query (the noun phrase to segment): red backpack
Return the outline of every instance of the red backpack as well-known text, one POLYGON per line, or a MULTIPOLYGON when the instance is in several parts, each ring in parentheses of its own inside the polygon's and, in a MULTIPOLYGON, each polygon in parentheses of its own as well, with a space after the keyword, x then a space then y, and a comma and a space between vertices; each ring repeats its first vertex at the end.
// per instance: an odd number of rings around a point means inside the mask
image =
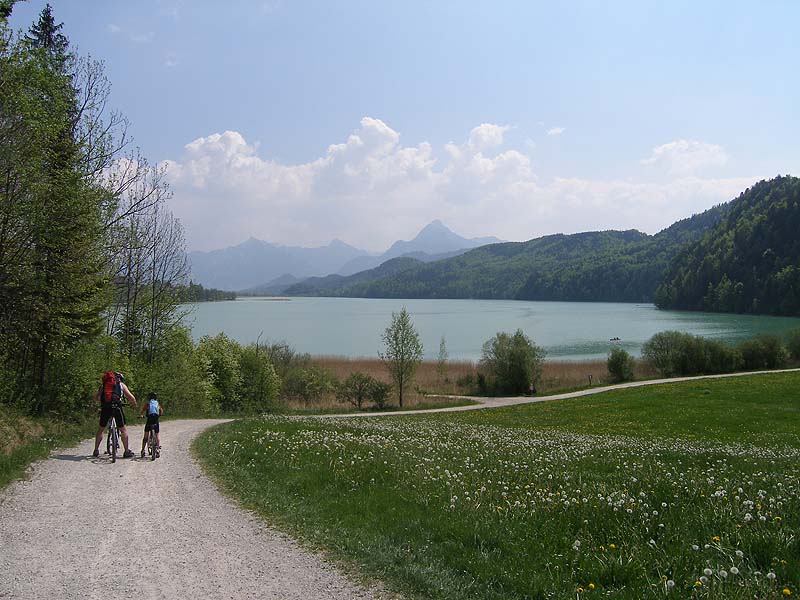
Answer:
POLYGON ((113 371, 109 371, 102 374, 102 386, 101 401, 104 403, 120 402, 122 395, 122 375, 113 371))

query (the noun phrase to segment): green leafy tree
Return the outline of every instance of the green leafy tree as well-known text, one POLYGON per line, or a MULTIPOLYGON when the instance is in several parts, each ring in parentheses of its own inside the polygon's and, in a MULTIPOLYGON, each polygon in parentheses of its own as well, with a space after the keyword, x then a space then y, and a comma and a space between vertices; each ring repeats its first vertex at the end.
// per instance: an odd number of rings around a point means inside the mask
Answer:
POLYGON ((371 399, 377 409, 382 410, 387 407, 392 387, 390 384, 376 380, 371 388, 371 399))
POLYGON ((213 337, 205 336, 199 342, 196 350, 201 362, 206 368, 208 377, 212 383, 214 396, 223 411, 239 411, 241 407, 240 397, 239 393, 242 380, 242 375, 239 363, 239 359, 241 350, 239 345, 224 334, 221 333, 213 337))
POLYGON ((382 335, 384 350, 378 353, 379 357, 387 368, 398 391, 400 408, 404 406, 404 393, 413 380, 414 375, 422 359, 423 353, 423 347, 418 334, 405 307, 398 313, 392 313, 391 322, 382 335))
POLYGON ((440 342, 438 357, 437 358, 437 373, 441 381, 446 381, 447 379, 448 364, 447 363, 449 357, 445 338, 443 335, 440 342))
POLYGON ((504 332, 500 332, 483 344, 481 365, 492 377, 494 387, 498 393, 513 394, 525 394, 534 392, 541 378, 542 370, 545 354, 545 350, 537 345, 519 329, 512 335, 504 332))
POLYGON ((791 331, 788 335, 787 350, 791 358, 796 361, 800 359, 800 329, 796 329, 791 331))
POLYGON ((338 385, 336 393, 337 397, 340 401, 349 403, 359 410, 361 410, 364 402, 371 398, 373 393, 373 389, 377 381, 369 375, 359 372, 354 372, 338 385))
POLYGON ((242 408, 249 412, 255 412, 269 410, 276 402, 280 389, 280 381, 264 349, 255 344, 251 344, 241 349, 239 360, 240 375, 239 394, 242 408))
POLYGON ((607 360, 607 368, 613 382, 623 382, 633 380, 633 372, 635 364, 633 357, 627 351, 615 345, 610 351, 607 360))

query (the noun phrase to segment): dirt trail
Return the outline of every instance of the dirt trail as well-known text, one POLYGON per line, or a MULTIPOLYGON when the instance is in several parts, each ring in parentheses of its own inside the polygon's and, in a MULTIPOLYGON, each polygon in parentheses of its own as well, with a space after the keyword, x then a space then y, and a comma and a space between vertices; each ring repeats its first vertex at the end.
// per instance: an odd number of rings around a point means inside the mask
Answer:
MULTIPOLYGON (((0 492, 0 598, 64 600, 93 598, 148 599, 162 598, 267 599, 364 599, 381 597, 378 591, 359 587, 319 557, 299 548, 294 541, 270 528, 220 494, 189 455, 190 439, 219 420, 167 421, 163 426, 164 457, 154 462, 139 457, 110 463, 108 457, 89 458, 93 446, 89 440, 74 448, 57 452, 48 460, 37 463, 29 480, 17 482, 0 492)), ((142 426, 129 427, 135 450, 141 444, 142 426)))

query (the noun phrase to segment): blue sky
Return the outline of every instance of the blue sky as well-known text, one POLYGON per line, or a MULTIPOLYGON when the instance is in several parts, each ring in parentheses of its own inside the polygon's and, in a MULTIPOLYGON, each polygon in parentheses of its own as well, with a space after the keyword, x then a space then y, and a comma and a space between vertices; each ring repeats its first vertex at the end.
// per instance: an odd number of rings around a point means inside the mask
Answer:
MULTIPOLYGON (((234 244, 252 236, 283 244, 318 245, 335 238, 373 250, 385 249, 396 239, 410 237, 436 217, 464 236, 495 235, 513 241, 551 233, 614 228, 635 228, 652 233, 678 219, 732 198, 756 179, 798 172, 800 128, 798 117, 800 47, 794 39, 800 4, 793 2, 445 2, 161 1, 113 2, 66 0, 54 3, 54 14, 77 50, 103 60, 113 87, 112 104, 130 119, 134 138, 150 161, 164 162, 173 191, 172 210, 183 221, 190 249, 208 249, 234 244)), ((11 25, 27 28, 45 3, 33 0, 16 5, 11 25)))

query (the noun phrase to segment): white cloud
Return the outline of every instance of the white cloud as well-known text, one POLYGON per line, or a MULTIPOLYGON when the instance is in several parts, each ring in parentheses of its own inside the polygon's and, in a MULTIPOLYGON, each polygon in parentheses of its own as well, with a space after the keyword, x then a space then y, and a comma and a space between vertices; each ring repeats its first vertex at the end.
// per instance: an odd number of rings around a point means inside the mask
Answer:
POLYGON ((567 128, 561 127, 555 127, 548 129, 547 132, 546 132, 548 136, 558 136, 565 132, 567 128))
POLYGON ((111 34, 116 34, 120 32, 121 32, 121 28, 117 25, 112 23, 113 24, 108 24, 107 29, 111 34))
POLYGON ((728 160, 727 154, 721 146, 704 142, 692 140, 676 140, 653 148, 650 157, 641 159, 640 164, 647 165, 662 166, 669 172, 673 174, 687 174, 711 167, 720 167, 725 165, 728 160))
POLYGON ((180 62, 177 57, 173 54, 168 54, 165 58, 163 63, 162 63, 164 67, 168 68, 172 68, 178 66, 180 62))
POLYGON ((510 129, 508 126, 499 126, 494 124, 484 123, 471 130, 467 145, 469 149, 479 151, 491 149, 499 146, 503 143, 504 133, 510 129))
POLYGON ((425 224, 437 217, 464 236, 494 235, 511 240, 523 240, 551 233, 633 228, 653 232, 694 213, 730 199, 754 182, 756 178, 708 179, 682 175, 667 182, 604 181, 571 177, 541 183, 528 156, 515 149, 499 150, 508 127, 485 123, 473 129, 462 143, 446 143, 440 157, 429 143, 406 146, 401 143, 400 134, 378 118, 365 117, 344 142, 330 145, 321 157, 303 164, 283 164, 261 157, 259 145, 248 142, 240 132, 228 131, 201 137, 186 145, 182 157, 164 162, 174 194, 172 209, 184 224, 190 249, 213 249, 238 243, 250 236, 288 245, 322 245, 336 237, 363 248, 384 251, 395 239, 409 239, 425 224))

